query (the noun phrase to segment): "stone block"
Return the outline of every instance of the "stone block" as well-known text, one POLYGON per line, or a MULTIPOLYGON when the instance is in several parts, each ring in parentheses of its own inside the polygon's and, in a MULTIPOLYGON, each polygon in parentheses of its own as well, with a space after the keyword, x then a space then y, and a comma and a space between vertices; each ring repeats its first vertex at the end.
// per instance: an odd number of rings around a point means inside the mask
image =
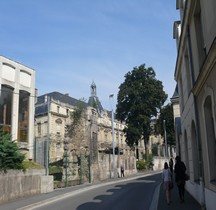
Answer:
POLYGON ((45 193, 52 192, 54 188, 54 185, 53 176, 41 176, 41 193, 45 193))

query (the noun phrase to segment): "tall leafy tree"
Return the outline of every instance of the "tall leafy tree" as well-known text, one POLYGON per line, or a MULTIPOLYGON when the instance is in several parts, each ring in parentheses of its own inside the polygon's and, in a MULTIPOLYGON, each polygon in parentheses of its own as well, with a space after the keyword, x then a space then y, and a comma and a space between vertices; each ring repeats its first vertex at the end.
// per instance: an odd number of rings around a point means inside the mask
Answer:
POLYGON ((169 103, 161 109, 159 117, 157 120, 156 125, 156 133, 158 134, 162 134, 163 138, 164 136, 164 126, 165 124, 167 140, 167 144, 171 145, 175 145, 175 138, 174 121, 173 108, 171 104, 172 103, 169 103))
POLYGON ((128 127, 124 130, 126 137, 126 141, 128 145, 132 147, 138 144, 140 139, 144 139, 145 145, 148 143, 149 136, 151 131, 150 125, 150 121, 153 116, 157 116, 158 111, 164 103, 167 98, 167 94, 164 92, 162 82, 156 79, 156 74, 152 67, 146 68, 144 63, 138 67, 134 67, 132 71, 128 72, 125 76, 125 81, 119 86, 119 90, 117 100, 116 117, 118 120, 125 121, 128 127))

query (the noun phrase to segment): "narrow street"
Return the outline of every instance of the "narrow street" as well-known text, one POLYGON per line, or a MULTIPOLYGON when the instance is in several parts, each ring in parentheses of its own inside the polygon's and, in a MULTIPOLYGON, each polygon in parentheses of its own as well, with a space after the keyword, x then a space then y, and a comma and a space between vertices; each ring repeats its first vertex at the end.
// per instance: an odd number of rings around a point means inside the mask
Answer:
POLYGON ((145 177, 121 183, 113 184, 105 186, 82 192, 82 193, 56 201, 49 204, 35 209, 40 210, 50 210, 48 209, 57 210, 61 209, 64 210, 98 210, 125 210, 129 209, 144 210, 149 210, 156 186, 160 183, 160 175, 153 175, 151 176, 145 177))
POLYGON ((151 210, 150 206, 157 204, 155 203, 151 204, 154 197, 155 190, 161 181, 161 173, 152 173, 154 174, 145 175, 145 174, 133 177, 126 177, 121 179, 111 180, 94 185, 89 185, 77 186, 69 188, 57 190, 51 193, 40 195, 34 196, 29 198, 21 199, 5 204, 0 205, 0 209, 9 210, 28 210, 32 209, 43 210, 60 210, 58 209, 65 210, 97 210, 101 209, 108 210, 125 210, 129 209, 144 210, 151 210))

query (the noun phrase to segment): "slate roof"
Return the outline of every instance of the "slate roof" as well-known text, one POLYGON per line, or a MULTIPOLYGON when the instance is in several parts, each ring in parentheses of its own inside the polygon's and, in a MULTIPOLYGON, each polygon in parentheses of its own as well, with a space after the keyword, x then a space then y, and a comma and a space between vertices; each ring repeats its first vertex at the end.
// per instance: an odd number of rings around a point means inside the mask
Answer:
POLYGON ((103 111, 104 111, 104 110, 97 96, 92 96, 90 97, 89 98, 88 105, 95 108, 99 114, 100 113, 103 111))
POLYGON ((85 104, 83 105, 88 106, 88 104, 84 102, 71 97, 67 94, 63 94, 55 91, 55 92, 48 93, 40 96, 37 98, 37 102, 35 106, 35 115, 41 115, 46 114, 48 109, 47 107, 47 103, 45 101, 45 97, 47 97, 47 96, 51 99, 67 104, 71 106, 76 106, 80 103, 85 104))
POLYGON ((171 101, 173 101, 179 98, 178 88, 177 84, 175 90, 171 99, 171 101))

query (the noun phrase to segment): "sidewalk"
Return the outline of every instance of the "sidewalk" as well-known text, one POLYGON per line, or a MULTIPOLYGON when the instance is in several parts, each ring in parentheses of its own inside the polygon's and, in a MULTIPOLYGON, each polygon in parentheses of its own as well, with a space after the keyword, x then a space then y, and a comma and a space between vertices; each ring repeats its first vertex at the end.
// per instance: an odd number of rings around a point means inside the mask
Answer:
POLYGON ((179 198, 178 189, 175 183, 174 186, 174 187, 171 192, 171 199, 172 201, 170 205, 167 205, 165 195, 165 193, 163 189, 163 185, 161 183, 160 191, 159 195, 158 206, 157 210, 170 210, 168 209, 177 210, 201 210, 201 207, 199 203, 185 190, 185 199, 184 203, 181 203, 179 198))

